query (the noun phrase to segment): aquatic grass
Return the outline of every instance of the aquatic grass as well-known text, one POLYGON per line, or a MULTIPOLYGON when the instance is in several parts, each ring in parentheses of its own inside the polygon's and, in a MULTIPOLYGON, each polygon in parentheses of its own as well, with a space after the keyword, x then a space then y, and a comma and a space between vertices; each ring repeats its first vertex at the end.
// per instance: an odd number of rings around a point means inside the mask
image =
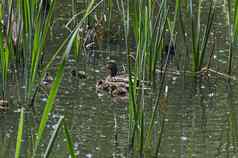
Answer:
MULTIPOLYGON (((202 1, 200 0, 198 2, 197 11, 197 13, 196 14, 193 10, 193 4, 191 0, 189 3, 190 9, 189 13, 191 21, 192 27, 192 47, 193 67, 193 72, 198 72, 201 70, 205 59, 204 59, 208 42, 210 35, 212 24, 214 20, 215 10, 215 5, 213 1, 214 0, 210 0, 209 3, 210 3, 209 7, 209 11, 204 33, 201 27, 201 21, 200 19, 201 17, 202 1)), ((183 30, 185 29, 184 27, 183 30)))
MULTIPOLYGON (((79 56, 81 52, 80 53, 83 44, 82 40, 82 36, 81 38, 80 33, 78 33, 77 37, 75 39, 73 49, 73 54, 76 60, 77 59, 78 59, 79 56)), ((72 0, 72 17, 77 17, 77 13, 76 12, 77 8, 77 4, 76 0, 72 0)), ((77 20, 80 18, 71 18, 73 25, 73 27, 77 27, 76 26, 79 21, 77 20)), ((67 25, 66 23, 66 26, 70 23, 70 21, 67 25)))
MULTIPOLYGON (((25 81, 26 89, 26 95, 29 100, 32 93, 32 88, 36 81, 36 74, 39 68, 39 63, 41 55, 46 39, 47 32, 50 25, 51 20, 54 1, 49 2, 52 4, 46 17, 45 18, 45 22, 43 22, 41 15, 40 1, 36 0, 31 1, 27 0, 21 1, 16 1, 16 8, 13 7, 13 1, 11 0, 4 4, 3 8, 7 8, 7 12, 1 14, 8 18, 4 20, 4 24, 3 24, 5 28, 3 37, 4 41, 5 53, 1 53, 1 63, 3 64, 2 68, 4 68, 3 72, 7 71, 10 57, 12 61, 14 58, 16 63, 15 67, 19 72, 23 72, 26 79, 25 81), (20 61, 23 61, 23 65, 24 71, 21 70, 20 61)), ((4 80, 6 80, 6 73, 2 73, 4 74, 4 80)))
MULTIPOLYGON (((183 44, 185 48, 185 54, 183 56, 183 64, 182 62, 183 68, 184 73, 187 68, 188 65, 189 67, 189 52, 188 39, 186 35, 185 26, 183 15, 181 4, 179 6, 179 11, 178 16, 179 14, 179 19, 178 21, 180 25, 182 37, 183 37, 183 44)), ((185 4, 187 4, 186 2, 185 4)), ((186 12, 188 12, 187 10, 186 12)))
MULTIPOLYGON (((155 21, 155 25, 154 29, 160 29, 157 32, 153 31, 152 35, 154 35, 156 36, 153 36, 152 41, 155 41, 154 45, 152 45, 152 48, 153 52, 162 52, 163 48, 163 34, 165 30, 165 27, 168 15, 168 9, 164 9, 166 8, 166 1, 162 1, 159 10, 158 16, 157 16, 155 21)), ((158 63, 158 58, 160 54, 161 57, 161 53, 154 53, 153 56, 150 57, 151 67, 151 75, 155 76, 154 75, 156 70, 156 67, 158 63)), ((152 77, 153 76, 149 77, 152 78, 152 77)))
MULTIPOLYGON (((148 2, 142 1, 124 1, 122 0, 119 2, 122 13, 124 28, 124 32, 127 54, 129 77, 129 103, 128 107, 129 125, 129 148, 133 149, 135 156, 143 157, 148 150, 157 157, 161 146, 165 124, 165 115, 161 109, 163 97, 165 97, 163 93, 165 89, 166 73, 169 57, 167 53, 165 64, 162 66, 165 70, 163 74, 160 78, 160 86, 157 90, 155 101, 152 114, 147 115, 145 111, 146 102, 145 101, 145 82, 152 79, 158 66, 160 57, 163 50, 163 34, 166 27, 167 27, 171 36, 169 45, 173 44, 176 40, 175 33, 175 26, 180 7, 180 0, 176 0, 175 15, 171 19, 168 15, 169 11, 167 1, 165 0, 159 1, 161 5, 157 6, 156 5, 158 1, 152 1, 148 2), (130 45, 132 34, 136 35, 136 62, 134 67, 132 59, 132 53, 129 47, 130 45), (153 136, 155 136, 156 140, 152 140, 153 136), (158 127, 154 125, 159 122, 158 127), (157 9, 155 14, 154 8, 157 9)), ((33 85, 28 89, 29 93, 35 85, 41 86, 37 79, 42 80, 57 55, 66 47, 66 50, 63 54, 52 88, 41 119, 40 126, 37 132, 36 142, 34 142, 34 152, 38 152, 37 148, 44 138, 44 133, 46 126, 46 124, 54 107, 53 103, 62 78, 64 66, 69 54, 76 49, 76 56, 78 55, 80 42, 75 39, 79 36, 79 32, 87 16, 83 16, 82 20, 75 24, 75 28, 60 46, 50 59, 51 60, 44 65, 40 65, 39 62, 42 57, 43 46, 39 47, 35 46, 44 37, 39 33, 42 23, 38 24, 34 23, 34 31, 32 48, 34 55, 27 60, 32 62, 28 66, 32 69, 27 69, 31 77, 29 81, 33 85), (39 70, 44 70, 38 75, 39 70)), ((212 5, 211 4, 207 23, 203 34, 201 26, 194 26, 194 49, 193 60, 196 58, 196 62, 194 61, 197 67, 195 71, 199 71, 203 66, 206 54, 206 49, 208 45, 209 33, 212 28, 212 23, 215 11, 211 9, 212 5)), ((60 118, 57 124, 57 127, 52 134, 51 139, 45 152, 45 157, 48 157, 53 148, 53 145, 62 124, 63 118, 60 118)), ((70 134, 65 123, 63 127, 66 140, 67 140, 67 147, 71 157, 76 157, 76 156, 70 134)), ((95 8, 95 1, 90 4, 90 8, 86 14, 89 15, 95 8)), ((214 52, 213 49, 207 66, 210 66, 211 57, 214 52)), ((37 16, 40 20, 40 16, 38 13, 37 16)), ((195 21, 193 25, 197 25, 195 21)), ((200 24, 200 19, 198 20, 200 24)))
MULTIPOLYGON (((2 82, 3 88, 2 93, 3 91, 3 97, 7 96, 6 95, 7 87, 8 74, 9 64, 9 50, 7 46, 4 47, 3 44, 4 46, 4 41, 2 41, 0 45, 0 50, 1 56, 0 54, 1 59, 1 63, 2 77, 2 82)), ((1 34, 0 37, 0 41, 2 37, 2 36, 1 34)))
POLYGON ((96 7, 94 5, 93 7, 94 1, 95 0, 92 0, 83 17, 80 22, 75 29, 69 36, 67 45, 66 46, 65 51, 63 54, 60 65, 58 67, 56 74, 56 76, 52 84, 52 85, 44 110, 37 133, 37 136, 36 141, 34 145, 34 149, 33 156, 36 154, 38 147, 43 137, 43 133, 46 127, 46 124, 49 118, 49 115, 53 109, 54 101, 61 82, 63 75, 65 65, 73 46, 73 44, 83 22, 90 13, 101 3, 97 3, 96 7))
MULTIPOLYGON (((150 80, 153 78, 158 62, 157 62, 163 47, 163 34, 165 30, 165 26, 167 21, 168 11, 168 5, 165 0, 161 2, 158 8, 154 5, 158 5, 156 1, 145 2, 140 0, 138 1, 128 1, 124 3, 120 0, 120 8, 121 8, 124 26, 124 30, 127 54, 128 58, 129 80, 129 101, 128 105, 129 127, 129 150, 134 154, 142 158, 146 151, 153 149, 150 147, 157 148, 153 146, 152 135, 152 131, 153 125, 144 121, 148 119, 149 115, 146 115, 145 110, 146 103, 145 102, 145 81, 149 79, 150 80), (129 36, 130 28, 132 28, 132 32, 134 35, 137 48, 136 49, 135 66, 132 66, 130 49, 128 47, 130 40, 129 36), (157 10, 155 13, 155 8, 157 10)), ((155 120, 155 114, 158 113, 158 109, 154 111, 151 119, 154 124, 155 120)), ((175 23, 177 19, 175 15, 174 19, 175 21, 172 26, 172 30, 174 30, 175 23)), ((179 7, 176 7, 176 13, 179 7)))
POLYGON ((49 115, 52 110, 53 110, 54 101, 62 79, 65 65, 72 47, 73 46, 73 42, 75 37, 77 33, 77 31, 75 31, 74 34, 70 35, 70 38, 66 47, 66 49, 63 55, 61 60, 61 64, 58 67, 56 74, 56 76, 52 84, 52 86, 46 103, 43 114, 41 118, 41 119, 37 134, 37 138, 35 144, 34 154, 36 154, 37 149, 40 142, 43 137, 43 133, 46 127, 46 124, 49 118, 49 115))
POLYGON ((128 146, 130 152, 134 145, 135 134, 137 123, 135 120, 137 120, 136 103, 135 93, 135 89, 133 89, 134 86, 132 78, 132 71, 131 58, 131 54, 129 46, 129 31, 130 27, 129 18, 130 20, 129 11, 129 1, 126 1, 126 5, 124 5, 124 1, 122 0, 121 1, 117 1, 118 7, 122 14, 123 23, 124 29, 125 45, 127 53, 128 72, 129 76, 129 89, 128 108, 129 126, 128 140, 129 146, 129 148, 128 146), (126 8, 124 7, 127 6, 126 8))
POLYGON ((65 117, 61 116, 58 121, 55 127, 49 142, 47 146, 46 151, 44 153, 44 158, 48 158, 53 148, 54 143, 56 139, 60 129, 62 127, 62 123, 64 118, 65 117))
POLYGON ((24 110, 22 107, 21 109, 18 128, 17 140, 16 147, 15 158, 19 158, 20 157, 20 153, 21 149, 22 140, 24 125, 24 110))
POLYGON ((199 58, 199 70, 201 70, 204 63, 204 59, 205 55, 208 42, 208 41, 210 34, 212 26, 214 20, 215 12, 215 6, 213 1, 211 1, 209 9, 208 17, 206 25, 204 34, 202 39, 201 46, 201 50, 199 58))
POLYGON ((227 9, 227 22, 229 34, 229 49, 228 62, 227 71, 228 75, 231 75, 232 71, 233 53, 238 41, 238 0, 233 1, 227 0, 227 4, 225 5, 227 9), (233 12, 232 7, 234 4, 234 10, 233 12))
POLYGON ((64 68, 67 59, 65 55, 62 59, 61 63, 58 67, 58 71, 57 69, 55 80, 53 82, 48 98, 45 106, 44 111, 42 115, 39 127, 37 133, 36 141, 34 145, 34 149, 33 156, 36 154, 38 147, 39 144, 43 137, 43 133, 46 127, 46 124, 49 118, 49 115, 50 113, 53 109, 54 101, 59 87, 63 76, 64 68))
POLYGON ((61 60, 61 64, 58 67, 56 74, 56 76, 52 84, 52 86, 46 103, 43 114, 41 118, 40 124, 37 132, 37 136, 36 141, 34 145, 34 149, 33 156, 36 154, 38 147, 38 146, 43 138, 43 133, 46 127, 46 124, 49 118, 49 115, 53 109, 54 101, 61 82, 62 80, 64 69, 65 65, 72 48, 74 39, 77 33, 78 32, 73 32, 75 33, 69 36, 72 38, 70 38, 65 51, 63 55, 61 60))
MULTIPOLYGON (((43 55, 42 53, 45 46, 46 40, 46 36, 48 32, 52 19, 53 10, 55 2, 54 0, 52 1, 51 1, 49 10, 46 17, 45 18, 43 23, 41 19, 40 12, 41 8, 38 9, 39 14, 35 17, 36 19, 34 27, 35 30, 30 33, 31 34, 33 34, 33 41, 31 47, 32 47, 31 57, 30 61, 31 61, 29 73, 29 80, 27 86, 27 92, 28 96, 31 96, 32 94, 32 89, 35 84, 36 80, 36 75, 39 68, 39 66, 40 60, 43 55)), ((32 15, 32 12, 27 12, 28 14, 32 15)))
MULTIPOLYGON (((68 24, 67 22, 66 27, 71 33, 76 33, 75 35, 76 37, 74 38, 73 53, 74 57, 77 59, 81 52, 84 44, 82 34, 80 31, 84 30, 83 25, 91 13, 97 9, 104 1, 104 0, 97 2, 94 0, 92 0, 88 2, 88 5, 86 9, 78 13, 77 14, 75 10, 72 18, 68 20, 68 24), (83 16, 82 16, 80 21, 76 20, 78 16, 80 16, 83 12, 83 16), (69 26, 71 24, 73 24, 74 29, 70 29, 69 26)), ((71 2, 74 3, 76 2, 71 2)))
MULTIPOLYGON (((131 4, 130 10, 131 26, 135 37, 135 41, 137 45, 136 59, 138 60, 136 63, 137 65, 140 64, 142 58, 144 58, 144 62, 146 63, 146 76, 145 80, 152 80, 154 79, 156 67, 158 63, 158 59, 161 55, 161 53, 163 46, 162 44, 164 31, 165 31, 165 25, 167 20, 168 10, 168 6, 166 1, 161 1, 161 5, 158 5, 156 1, 151 1, 147 2, 141 1, 130 1, 130 6, 131 4), (144 53, 145 57, 142 57, 144 53)), ((137 72, 140 79, 142 71, 141 67, 140 70, 138 69, 134 72, 137 72)), ((136 68, 141 66, 135 66, 136 68)))
MULTIPOLYGON (((159 151, 163 133, 164 129, 164 122, 166 111, 166 109, 165 111, 167 105, 164 100, 167 100, 167 91, 168 87, 165 87, 165 90, 164 88, 164 86, 167 68, 169 61, 169 53, 167 53, 164 63, 165 63, 163 66, 164 71, 161 77, 160 87, 158 88, 157 95, 155 99, 154 107, 152 113, 148 127, 145 141, 148 147, 152 146, 153 141, 152 140, 153 133, 152 130, 153 129, 155 124, 156 118, 161 122, 160 127, 156 130, 158 131, 157 135, 158 139, 155 147, 154 156, 157 157, 159 151), (163 92, 165 91, 165 95, 163 95, 163 92)), ((171 22, 169 16, 166 20, 169 28, 170 38, 169 43, 169 47, 168 52, 170 52, 171 46, 171 45, 175 44, 175 28, 180 7, 180 0, 176 0, 175 13, 173 17, 173 21, 171 22)))
POLYGON ((127 6, 125 9, 124 4, 123 0, 119 1, 117 1, 119 11, 120 10, 121 10, 123 21, 124 31, 125 45, 127 53, 128 72, 129 76, 129 89, 128 108, 129 126, 128 140, 129 146, 130 147, 128 147, 130 151, 133 148, 134 144, 135 132, 137 124, 138 123, 134 120, 137 120, 136 103, 135 89, 133 89, 134 86, 132 74, 133 72, 132 67, 131 56, 131 52, 129 46, 129 33, 130 25, 129 21, 130 17, 129 13, 129 1, 126 1, 126 5, 125 6, 127 6))
POLYGON ((110 28, 112 16, 113 7, 114 5, 113 4, 113 0, 107 0, 106 3, 107 3, 106 8, 107 9, 108 7, 108 13, 109 11, 108 15, 109 14, 108 18, 109 16, 108 20, 108 24, 110 28))
MULTIPOLYGON (((40 63, 44 56, 44 52, 45 44, 47 39, 47 35, 52 19, 53 12, 55 1, 49 1, 49 7, 46 14, 42 14, 42 5, 41 1, 37 0, 30 1, 28 0, 20 0, 16 2, 16 8, 13 8, 12 1, 13 0, 9 0, 8 6, 3 6, 8 8, 7 18, 8 18, 6 26, 6 35, 7 39, 5 41, 9 53, 9 57, 4 52, 2 59, 5 55, 6 66, 10 59, 15 61, 15 67, 18 73, 23 73, 24 79, 24 85, 20 86, 26 86, 25 92, 23 100, 29 103, 30 100, 36 88, 36 83, 39 82, 37 74, 41 68, 40 63), (9 60, 6 60, 8 57, 9 60)), ((17 76, 20 78, 21 76, 17 76)))
POLYGON ((63 125, 64 133, 65 137, 67 141, 67 146, 68 152, 71 154, 69 155, 73 158, 76 158, 76 153, 75 153, 72 141, 68 128, 66 122, 64 122, 64 127, 63 125))
POLYGON ((0 2, 0 21, 1 19, 0 28, 0 54, 1 62, 2 78, 2 89, 3 97, 5 97, 7 88, 8 69, 9 67, 9 48, 7 44, 8 39, 7 38, 9 37, 6 37, 6 30, 4 30, 4 22, 5 22, 3 18, 5 13, 3 7, 4 7, 0 2))
MULTIPOLYGON (((39 126, 36 133, 36 139, 33 143, 33 152, 31 157, 36 157, 38 150, 40 144, 44 138, 44 132, 51 113, 54 107, 54 101, 61 83, 64 71, 64 68, 70 54, 75 40, 80 30, 83 23, 86 19, 103 1, 103 0, 97 3, 93 0, 89 4, 89 6, 84 13, 83 17, 72 32, 70 34, 64 41, 57 50, 52 56, 49 61, 46 65, 41 67, 40 62, 44 55, 42 53, 46 43, 47 35, 52 18, 53 11, 54 5, 54 1, 51 1, 50 7, 46 16, 41 14, 39 5, 38 1, 33 1, 26 0, 22 1, 17 1, 17 10, 19 11, 19 15, 22 16, 22 21, 20 21, 23 25, 23 30, 19 35, 19 42, 23 42, 17 44, 22 50, 25 54, 15 54, 16 58, 20 58, 24 61, 23 66, 24 70, 23 71, 26 78, 25 83, 27 86, 26 90, 27 100, 31 97, 35 84, 37 89, 40 85, 40 81, 45 77, 46 72, 62 49, 65 48, 65 50, 61 58, 60 64, 57 67, 56 76, 52 84, 50 91, 43 113, 41 117, 39 126), (38 77, 37 79, 39 70, 43 70, 39 76, 40 79, 37 84, 38 77)), ((20 151, 23 129, 24 120, 22 111, 20 118, 20 123, 18 133, 17 143, 16 148, 16 157, 20 157, 20 151)), ((48 157, 51 151, 54 141, 55 140, 62 121, 61 117, 58 122, 57 127, 53 133, 53 134, 45 152, 45 157, 48 157)), ((74 158, 72 141, 70 139, 69 132, 65 123, 64 128, 68 142, 67 144, 70 151, 71 156, 74 158)), ((1 49, 4 46, 3 41, 3 36, 4 35, 0 34, 1 44, 1 49)), ((34 95, 35 96, 37 90, 35 90, 34 95)))

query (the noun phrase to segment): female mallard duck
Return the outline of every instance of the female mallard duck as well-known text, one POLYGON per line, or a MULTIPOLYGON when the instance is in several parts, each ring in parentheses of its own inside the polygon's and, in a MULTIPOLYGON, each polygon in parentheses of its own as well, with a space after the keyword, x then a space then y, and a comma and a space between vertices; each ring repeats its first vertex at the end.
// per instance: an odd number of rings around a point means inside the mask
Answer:
POLYGON ((108 71, 109 71, 109 75, 107 76, 105 80, 99 80, 96 85, 96 89, 99 90, 103 90, 108 92, 114 97, 119 97, 128 98, 128 91, 129 87, 128 80, 128 75, 126 74, 118 73, 118 69, 116 63, 114 62, 109 62, 106 67, 107 67, 108 71))

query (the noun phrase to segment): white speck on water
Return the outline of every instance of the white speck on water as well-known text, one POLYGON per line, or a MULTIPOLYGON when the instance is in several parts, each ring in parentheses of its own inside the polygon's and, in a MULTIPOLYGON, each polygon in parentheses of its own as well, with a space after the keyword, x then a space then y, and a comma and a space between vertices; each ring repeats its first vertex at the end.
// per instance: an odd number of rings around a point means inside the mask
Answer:
POLYGON ((224 50, 222 48, 220 51, 219 49, 219 53, 224 53, 224 50))
POLYGON ((41 100, 41 101, 46 102, 47 101, 47 97, 43 97, 41 100))
POLYGON ((98 97, 102 97, 103 95, 103 93, 97 93, 98 97))
POLYGON ((10 137, 10 133, 7 133, 6 136, 7 137, 9 138, 10 137))
POLYGON ((214 95, 214 93, 209 93, 208 95, 209 97, 213 97, 214 95))
POLYGON ((172 80, 174 81, 178 78, 175 76, 171 78, 173 79, 172 80))
POLYGON ((53 113, 52 118, 58 118, 58 115, 54 114, 53 113))
POLYGON ((71 63, 74 62, 76 61, 73 59, 70 59, 67 61, 71 63))
POLYGON ((74 149, 77 149, 79 147, 79 143, 77 142, 75 143, 74 144, 74 149))
POLYGON ((186 141, 188 138, 184 136, 181 136, 181 140, 186 141))
POLYGON ((20 113, 21 112, 21 108, 18 108, 18 109, 13 112, 20 113))
POLYGON ((92 154, 90 153, 85 155, 86 157, 87 158, 92 158, 92 154))
POLYGON ((51 127, 55 130, 57 128, 57 124, 56 124, 51 127))
POLYGON ((75 155, 79 155, 80 152, 77 150, 75 154, 75 155))
POLYGON ((106 136, 102 134, 99 136, 102 138, 106 138, 106 136))
POLYGON ((65 94, 69 94, 70 92, 66 90, 65 93, 65 94))

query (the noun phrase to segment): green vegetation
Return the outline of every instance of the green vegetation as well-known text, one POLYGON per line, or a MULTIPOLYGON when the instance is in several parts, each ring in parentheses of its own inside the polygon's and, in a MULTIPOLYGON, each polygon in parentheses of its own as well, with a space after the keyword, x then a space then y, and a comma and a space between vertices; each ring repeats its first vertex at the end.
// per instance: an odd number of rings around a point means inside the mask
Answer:
MULTIPOLYGON (((45 131, 54 108, 54 104, 64 75, 64 70, 71 54, 76 60, 86 54, 82 54, 91 43, 102 50, 104 45, 110 45, 111 35, 115 14, 120 17, 120 25, 123 29, 119 34, 123 32, 122 39, 118 39, 122 44, 127 53, 127 66, 126 70, 129 76, 128 83, 129 87, 128 108, 128 149, 131 157, 158 157, 162 143, 167 112, 168 100, 167 94, 169 86, 166 82, 168 71, 176 72, 174 64, 184 68, 183 73, 190 75, 197 79, 205 79, 209 77, 208 72, 212 72, 226 79, 234 79, 232 71, 235 50, 238 40, 238 0, 233 1, 227 0, 224 6, 227 16, 229 50, 227 66, 227 70, 219 73, 212 64, 213 57, 216 52, 215 47, 216 38, 212 34, 216 31, 214 27, 217 12, 216 8, 217 2, 213 0, 205 1, 186 1, 176 0, 173 7, 167 0, 116 0, 115 4, 113 0, 95 0, 85 1, 86 7, 82 8, 76 1, 72 0, 72 16, 66 25, 69 34, 53 53, 48 53, 46 49, 52 25, 54 21, 55 8, 59 2, 55 0, 3 0, 0 4, 0 58, 2 89, 2 100, 8 100, 8 79, 11 74, 17 77, 15 78, 18 103, 21 110, 19 118, 15 157, 20 158, 21 154, 30 157, 35 157, 42 155, 49 158, 59 132, 63 130, 65 139, 69 155, 74 158, 78 156, 74 150, 73 138, 64 115, 60 117, 46 147, 42 153, 41 145, 45 140, 45 131), (25 124, 25 112, 31 110, 28 105, 35 110, 35 102, 42 87, 43 82, 52 68, 55 61, 57 65, 54 79, 50 86, 49 94, 38 124, 34 126, 34 135, 31 141, 32 150, 27 153, 22 153, 24 134, 27 130, 25 124), (177 47, 177 43, 182 45, 183 51, 177 47), (183 41, 177 41, 179 33, 183 41), (147 103, 146 97, 150 98, 151 102, 147 103), (146 110, 147 106, 151 107, 150 111, 146 110), (205 16, 205 22, 200 19, 205 16), (93 41, 88 44, 90 37, 93 41), (22 95, 22 86, 25 90, 22 95), (181 57, 185 62, 180 62, 181 57), (204 9, 204 5, 210 6, 204 9), (56 57, 61 58, 56 61, 56 57)), ((230 123, 229 127, 237 140, 237 135, 233 129, 237 129, 236 113, 230 113, 228 119, 230 123)))

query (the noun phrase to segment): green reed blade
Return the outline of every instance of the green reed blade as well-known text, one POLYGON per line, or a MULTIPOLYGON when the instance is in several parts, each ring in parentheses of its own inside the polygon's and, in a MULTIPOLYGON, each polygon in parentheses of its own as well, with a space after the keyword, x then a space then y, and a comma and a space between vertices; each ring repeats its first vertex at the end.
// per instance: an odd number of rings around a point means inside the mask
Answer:
MULTIPOLYGON (((46 17, 39 16, 43 14, 39 14, 35 23, 35 29, 33 43, 33 48, 31 56, 31 60, 30 73, 29 75, 30 79, 28 87, 28 94, 30 97, 32 93, 32 89, 35 84, 36 77, 39 67, 39 62, 43 55, 42 53, 45 46, 47 34, 50 27, 50 25, 52 21, 53 10, 55 5, 55 0, 52 0, 50 4, 50 7, 47 13, 46 17), (42 18, 45 18, 45 20, 43 23, 42 18)), ((39 10, 41 10, 40 8, 39 10)))
MULTIPOLYGON (((56 77, 54 81, 53 82, 47 102, 45 106, 44 111, 42 116, 37 134, 37 138, 35 144, 34 155, 35 155, 39 144, 41 140, 49 117, 49 113, 52 111, 53 107, 54 100, 55 98, 59 87, 63 76, 64 68, 70 52, 71 52, 73 44, 77 34, 84 19, 96 8, 91 6, 90 7, 85 14, 83 19, 80 22, 73 33, 71 33, 69 37, 70 37, 61 61, 61 63, 58 67, 58 69, 56 73, 56 77)), ((61 46, 60 48, 62 48, 61 46)))
POLYGON ((199 54, 199 69, 197 70, 201 70, 202 69, 203 61, 204 63, 204 58, 206 51, 206 49, 210 33, 211 29, 214 19, 215 13, 215 9, 213 1, 211 1, 210 8, 209 7, 209 12, 206 26, 202 41, 201 42, 201 52, 199 54))
POLYGON ((4 26, 2 25, 5 25, 1 22, 3 22, 4 12, 2 4, 0 4, 0 21, 1 19, 0 26, 0 59, 1 63, 2 77, 2 84, 3 90, 2 88, 3 96, 4 98, 6 94, 7 84, 8 71, 9 65, 9 49, 7 43, 8 39, 9 38, 5 36, 6 34, 6 30, 4 30, 4 26))
POLYGON ((41 118, 40 124, 38 129, 37 136, 35 144, 35 147, 33 155, 35 156, 36 152, 37 152, 38 146, 43 137, 43 133, 46 127, 46 124, 49 118, 49 115, 53 109, 54 105, 54 101, 59 88, 60 84, 62 80, 64 69, 66 62, 67 59, 65 55, 62 59, 61 63, 58 67, 57 69, 56 76, 52 84, 52 86, 46 103, 43 114, 41 118))
POLYGON ((63 128, 64 126, 64 131, 65 137, 67 141, 67 148, 69 153, 71 157, 72 158, 76 158, 76 155, 74 149, 72 140, 67 126, 65 122, 64 121, 64 125, 63 128))
POLYGON ((65 117, 61 116, 58 121, 55 127, 51 137, 47 146, 47 148, 44 154, 44 158, 48 158, 52 150, 54 143, 56 139, 61 126, 64 118, 65 117))
POLYGON ((20 157, 20 153, 21 149, 22 139, 24 124, 24 108, 21 109, 21 110, 19 122, 18 129, 17 140, 16 147, 15 158, 19 158, 20 157))
POLYGON ((230 26, 229 30, 230 28, 230 46, 228 60, 228 67, 227 71, 229 75, 231 75, 232 69, 233 53, 233 48, 236 44, 237 46, 238 38, 238 0, 235 0, 234 2, 234 6, 235 10, 234 13, 233 22, 232 25, 230 21, 232 18, 231 19, 232 15, 232 2, 234 1, 227 0, 228 2, 228 15, 229 19, 228 20, 228 25, 230 26), (233 29, 232 27, 233 24, 233 29))

